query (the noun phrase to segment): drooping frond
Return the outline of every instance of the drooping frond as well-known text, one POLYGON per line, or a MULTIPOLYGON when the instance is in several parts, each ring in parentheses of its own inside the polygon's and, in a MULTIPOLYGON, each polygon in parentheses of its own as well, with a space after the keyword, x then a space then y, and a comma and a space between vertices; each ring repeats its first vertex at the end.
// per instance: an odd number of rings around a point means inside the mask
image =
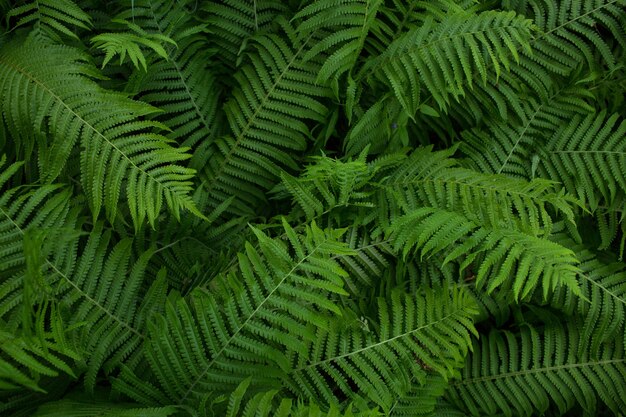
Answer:
MULTIPOLYGON (((610 56, 608 44, 616 41, 623 46, 626 36, 622 28, 626 25, 626 13, 624 9, 625 0, 598 0, 584 1, 568 0, 555 2, 550 0, 535 0, 526 2, 527 7, 523 7, 518 11, 533 19, 539 29, 529 41, 530 52, 522 50, 519 53, 519 65, 512 65, 510 73, 503 72, 498 79, 490 70, 486 84, 472 83, 475 87, 472 93, 465 96, 462 102, 450 109, 455 118, 471 121, 477 121, 497 114, 505 120, 514 115, 523 119, 525 111, 519 102, 530 92, 542 100, 548 97, 558 84, 558 76, 568 76, 582 65, 588 65, 594 70, 598 61, 615 62, 620 59, 610 56), (602 50, 600 54, 595 54, 594 50, 602 50)), ((479 71, 475 71, 473 77, 476 82, 483 76, 479 71)))
POLYGON ((416 208, 429 207, 456 212, 466 218, 479 224, 492 227, 513 229, 535 235, 549 235, 552 222, 550 210, 555 210, 569 220, 573 221, 573 208, 578 203, 575 199, 557 191, 555 182, 540 179, 526 181, 509 178, 503 175, 485 174, 457 166, 458 162, 450 157, 454 152, 454 148, 443 151, 433 152, 431 147, 417 149, 389 176, 380 184, 381 192, 379 207, 381 214, 391 220, 398 214, 416 208), (385 204, 382 199, 386 199, 390 204, 385 204), (402 210, 394 209, 394 205, 402 210))
POLYGON ((322 38, 305 54, 305 60, 312 58, 322 53, 328 55, 318 73, 318 81, 324 81, 334 78, 339 78, 343 73, 351 71, 363 48, 365 40, 371 27, 375 22, 377 10, 382 4, 383 0, 316 0, 299 11, 293 18, 304 20, 298 27, 298 31, 305 37, 317 32, 325 32, 317 35, 322 38))
POLYGON ((320 63, 312 61, 303 62, 303 55, 310 47, 306 41, 298 41, 292 29, 285 23, 286 38, 273 34, 255 38, 248 47, 254 49, 246 54, 251 62, 234 75, 239 85, 233 92, 233 97, 224 106, 232 134, 217 139, 207 151, 207 164, 202 174, 208 192, 216 206, 234 194, 235 200, 230 210, 236 213, 250 213, 265 199, 264 192, 277 183, 282 169, 296 169, 296 157, 307 147, 306 140, 310 135, 306 121, 323 121, 327 110, 319 100, 328 94, 328 89, 315 82, 320 63))
POLYGON ((313 224, 298 235, 288 224, 283 224, 288 245, 278 239, 272 239, 259 230, 253 229, 258 240, 259 250, 247 243, 245 253, 239 254, 239 264, 236 270, 223 277, 222 295, 215 295, 201 289, 194 290, 189 299, 171 298, 167 304, 165 316, 159 316, 150 327, 150 334, 145 349, 145 354, 160 387, 145 388, 146 384, 130 372, 124 372, 116 388, 143 403, 156 403, 191 405, 199 404, 206 392, 227 393, 248 377, 252 377, 255 386, 279 386, 283 373, 289 369, 288 352, 303 352, 305 341, 315 339, 314 327, 328 327, 328 314, 340 314, 339 308, 329 299, 328 294, 346 294, 342 287, 345 273, 331 256, 351 254, 351 250, 338 240, 342 232, 333 230, 323 231, 313 224))
POLYGON ((362 67, 358 77, 373 76, 389 84, 396 97, 410 117, 414 116, 421 102, 421 92, 424 88, 435 100, 441 109, 445 109, 449 106, 451 98, 458 100, 472 87, 474 72, 479 73, 484 84, 486 81, 488 72, 493 71, 498 77, 503 67, 508 70, 512 60, 509 54, 517 61, 519 49, 527 49, 532 27, 531 21, 511 12, 500 12, 491 11, 478 14, 460 13, 449 16, 435 25, 434 19, 427 19, 422 26, 411 30, 393 42, 382 55, 371 60, 362 67))
POLYGON ((11 9, 6 16, 7 19, 15 19, 13 26, 16 27, 28 25, 33 25, 40 30, 45 29, 50 34, 56 33, 68 36, 75 39, 79 39, 74 28, 88 29, 92 26, 91 17, 86 13, 72 0, 29 0, 24 4, 11 9))
POLYGON ((551 291, 560 286, 568 286, 576 295, 580 292, 576 278, 578 270, 576 257, 570 249, 546 239, 507 229, 479 227, 476 223, 457 213, 426 207, 412 211, 396 220, 390 230, 395 250, 407 254, 414 250, 423 256, 445 250, 449 251, 443 264, 456 259, 462 260, 462 270, 475 262, 479 265, 476 275, 476 285, 490 293, 497 288, 506 291, 511 291, 516 300, 527 298, 538 287, 542 287, 544 299, 551 291))
POLYGON ((320 398, 329 404, 337 403, 339 395, 351 398, 364 398, 388 411, 398 397, 405 394, 413 384, 424 385, 430 373, 439 374, 448 379, 462 362, 471 344, 470 334, 475 334, 472 318, 476 311, 473 301, 466 293, 457 289, 446 291, 420 291, 416 296, 410 296, 398 291, 393 294, 390 300, 380 299, 378 303, 379 332, 373 332, 360 329, 318 329, 314 339, 307 341, 304 351, 293 353, 293 368, 289 373, 288 386, 291 391, 307 398, 320 398))
POLYGON ((587 413, 593 415, 599 403, 605 403, 615 414, 626 408, 622 384, 614 381, 622 381, 626 376, 626 358, 621 338, 612 343, 602 345, 597 356, 591 356, 586 348, 588 341, 583 336, 582 328, 574 323, 550 326, 542 330, 525 325, 517 334, 506 331, 493 331, 476 343, 458 382, 452 382, 447 397, 471 415, 493 415, 497 414, 527 416, 542 414, 553 404, 562 415, 578 403, 587 413))
POLYGON ((119 200, 124 194, 135 227, 139 228, 146 218, 153 225, 164 204, 177 216, 184 208, 198 214, 188 193, 194 171, 173 164, 189 157, 184 148, 171 148, 166 138, 154 132, 160 125, 140 118, 156 111, 153 107, 127 99, 122 95, 104 90, 87 76, 94 71, 85 63, 86 58, 80 51, 69 47, 49 45, 29 39, 4 45, 0 54, 0 106, 10 133, 23 149, 32 149, 36 138, 46 131, 50 136, 50 142, 38 139, 38 158, 42 180, 50 182, 60 175, 75 147, 80 144, 81 183, 95 219, 103 206, 109 219, 114 219, 118 211, 119 200))

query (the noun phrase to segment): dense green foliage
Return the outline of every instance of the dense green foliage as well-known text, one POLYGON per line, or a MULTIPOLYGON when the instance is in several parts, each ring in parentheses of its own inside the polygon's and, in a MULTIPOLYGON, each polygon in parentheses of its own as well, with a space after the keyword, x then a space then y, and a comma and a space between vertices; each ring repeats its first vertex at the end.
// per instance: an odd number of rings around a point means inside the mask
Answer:
POLYGON ((0 0, 0 277, 0 416, 296 416, 563 416, 622 415, 626 409, 626 87, 626 0, 0 0))

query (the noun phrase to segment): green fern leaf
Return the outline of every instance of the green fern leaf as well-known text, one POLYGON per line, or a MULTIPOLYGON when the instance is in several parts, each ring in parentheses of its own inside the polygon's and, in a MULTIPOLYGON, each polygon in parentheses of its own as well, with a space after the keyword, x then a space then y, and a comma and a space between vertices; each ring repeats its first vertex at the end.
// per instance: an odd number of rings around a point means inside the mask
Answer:
POLYGON ((202 174, 207 190, 213 201, 213 208, 234 194, 235 201, 229 210, 237 214, 249 214, 265 199, 264 192, 274 186, 282 169, 296 169, 295 157, 306 148, 306 140, 310 133, 305 121, 312 120, 320 122, 324 120, 327 109, 319 100, 328 94, 328 89, 315 83, 320 64, 312 61, 304 63, 303 56, 309 47, 306 41, 298 42, 292 29, 285 23, 286 38, 273 34, 256 38, 250 45, 255 51, 248 54, 251 64, 243 66, 234 76, 239 85, 233 92, 233 97, 224 107, 233 135, 217 139, 207 152, 208 163, 202 174))
POLYGON ((15 42, 5 46, 0 55, 0 106, 11 135, 26 148, 32 147, 33 137, 43 129, 49 131, 52 143, 42 145, 40 158, 41 174, 45 181, 51 182, 60 174, 78 141, 82 147, 81 158, 81 182, 95 219, 103 206, 109 219, 115 218, 122 193, 125 194, 135 227, 139 228, 146 218, 153 226, 164 203, 177 217, 184 208, 200 216, 188 194, 193 171, 173 164, 189 157, 184 148, 171 148, 165 138, 152 131, 161 125, 139 118, 155 111, 152 107, 128 100, 121 95, 103 90, 85 75, 91 71, 84 63, 86 57, 74 48, 41 44, 31 39, 24 42, 15 42), (16 84, 25 90, 16 89, 16 84))
POLYGON ((259 250, 247 243, 245 254, 239 254, 238 269, 219 279, 224 280, 221 297, 196 288, 188 301, 179 297, 169 298, 165 316, 160 316, 151 326, 145 354, 161 388, 152 387, 148 390, 132 373, 125 371, 117 386, 121 391, 143 403, 150 403, 156 400, 166 404, 194 405, 198 403, 206 392, 227 393, 248 377, 252 375, 255 386, 274 387, 279 386, 281 377, 289 367, 287 352, 304 349, 304 341, 315 337, 312 327, 328 327, 328 314, 340 314, 338 307, 328 299, 328 294, 346 294, 342 287, 345 273, 330 256, 352 253, 338 239, 342 231, 321 231, 314 223, 299 235, 288 224, 282 223, 289 246, 277 239, 272 239, 259 230, 253 229, 259 243, 259 250))
POLYGON ((470 81, 469 88, 475 71, 479 71, 484 84, 487 79, 487 66, 492 63, 496 76, 500 75, 502 66, 507 69, 510 67, 509 52, 515 57, 518 49, 527 48, 531 29, 531 22, 510 12, 497 12, 491 11, 475 15, 464 13, 450 16, 436 25, 433 19, 428 20, 420 27, 411 31, 394 41, 382 55, 368 62, 363 66, 359 76, 362 77, 371 74, 389 84, 396 97, 410 117, 414 116, 420 103, 420 91, 423 86, 433 97, 441 109, 447 109, 451 97, 457 100, 466 93, 465 81, 470 81))
POLYGON ((6 16, 7 19, 17 19, 13 26, 17 27, 27 25, 34 25, 39 29, 45 29, 49 34, 53 35, 58 33, 78 40, 78 35, 74 32, 73 28, 89 29, 92 25, 91 17, 86 13, 72 0, 37 0, 35 1, 28 1, 24 4, 9 10, 6 16))
POLYGON ((345 395, 349 398, 362 397, 380 406, 387 412, 396 398, 406 392, 412 383, 425 384, 428 373, 437 373, 448 379, 463 360, 471 343, 470 335, 475 333, 471 317, 477 312, 472 299, 465 293, 458 290, 437 292, 425 290, 414 297, 395 292, 389 301, 379 299, 378 310, 380 330, 376 335, 359 330, 319 329, 314 340, 308 342, 304 353, 293 353, 294 369, 289 372, 288 386, 290 390, 307 398, 321 398, 329 404, 338 403, 337 397, 345 395))
POLYGON ((584 346, 588 342, 582 337, 581 328, 574 325, 550 326, 542 330, 525 325, 518 334, 502 331, 493 331, 476 346, 458 382, 452 382, 447 397, 472 415, 493 415, 499 412, 508 415, 530 416, 543 413, 553 403, 562 415, 577 404, 592 415, 600 402, 604 402, 614 413, 624 409, 623 382, 626 375, 626 360, 620 338, 617 343, 603 345, 597 358, 590 358, 584 346), (583 354, 577 354, 579 347, 583 349, 583 354))

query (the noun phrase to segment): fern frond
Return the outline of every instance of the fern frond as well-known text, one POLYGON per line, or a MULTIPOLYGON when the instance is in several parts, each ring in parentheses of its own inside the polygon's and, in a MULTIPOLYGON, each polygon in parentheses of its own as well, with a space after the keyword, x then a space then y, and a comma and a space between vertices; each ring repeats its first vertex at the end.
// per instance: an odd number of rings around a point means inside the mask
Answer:
POLYGON ((580 262, 579 284, 581 289, 581 297, 576 297, 563 288, 556 290, 550 300, 550 305, 560 309, 570 315, 576 315, 584 319, 584 326, 581 337, 587 342, 579 348, 584 349, 592 356, 597 355, 603 344, 611 341, 616 338, 623 338, 626 347, 626 263, 607 260, 603 260, 601 254, 596 254, 586 248, 584 244, 578 244, 562 233, 555 236, 556 241, 569 247, 574 250, 580 262))
MULTIPOLYGON (((167 47, 167 57, 152 56, 148 72, 135 71, 129 81, 127 89, 137 95, 138 98, 161 109, 164 113, 154 114, 154 119, 163 123, 171 129, 167 137, 186 147, 207 147, 222 130, 218 116, 220 112, 218 104, 220 97, 218 81, 209 65, 214 56, 209 48, 205 25, 199 25, 194 22, 186 8, 188 2, 156 1, 155 0, 135 1, 133 7, 122 12, 119 16, 127 20, 131 18, 146 32, 168 37, 177 43, 175 48, 167 47)), ((197 149, 194 153, 194 166, 203 165, 204 159, 198 156, 197 149)))
POLYGON ((313 224, 298 235, 288 224, 283 223, 288 246, 278 239, 272 239, 257 229, 253 229, 259 243, 259 250, 247 243, 245 253, 239 254, 238 269, 223 277, 222 297, 196 288, 188 301, 182 298, 171 298, 167 304, 165 316, 159 316, 151 326, 145 354, 160 387, 144 388, 148 385, 126 370, 116 385, 119 390, 141 402, 189 405, 198 404, 206 392, 225 393, 233 389, 247 377, 252 376, 255 385, 267 387, 280 386, 281 375, 289 368, 288 352, 304 349, 304 341, 313 339, 315 335, 311 327, 328 327, 328 314, 340 314, 338 307, 328 299, 328 294, 346 294, 342 287, 345 273, 331 257, 337 255, 347 255, 353 252, 337 240, 343 232, 333 230, 323 231, 313 224))
POLYGON ((360 78, 371 75, 389 84, 396 97, 411 118, 419 108, 421 89, 426 88, 441 109, 449 108, 450 98, 458 100, 465 95, 467 87, 471 88, 474 71, 480 72, 483 83, 487 80, 487 70, 491 64, 497 77, 502 71, 502 67, 508 70, 511 64, 509 53, 517 60, 519 49, 528 48, 532 26, 531 21, 510 12, 500 12, 491 11, 478 14, 461 13, 450 16, 436 24, 433 19, 426 20, 422 26, 412 30, 393 42, 382 55, 367 62, 362 68, 359 74, 360 78))
POLYGON ((375 167, 367 164, 365 160, 366 156, 364 152, 355 160, 342 161, 325 157, 313 157, 312 162, 297 179, 287 173, 281 173, 282 188, 289 194, 294 205, 303 212, 308 222, 323 216, 333 218, 333 211, 341 210, 336 216, 338 220, 341 216, 342 223, 346 223, 350 220, 346 215, 348 210, 360 207, 372 207, 372 203, 368 201, 372 191, 364 189, 375 174, 375 167))
POLYGON ((70 363, 80 360, 80 355, 64 344, 56 341, 52 335, 48 334, 43 337, 30 337, 18 336, 10 329, 0 328, 0 389, 7 391, 17 391, 27 389, 42 392, 46 392, 38 385, 38 380, 43 377, 57 377, 61 372, 75 378, 75 374, 70 363))
POLYGON ((622 383, 626 377, 626 359, 621 339, 601 347, 597 357, 590 357, 581 328, 575 322, 538 329, 526 325, 516 334, 506 331, 494 331, 475 344, 474 349, 458 382, 452 382, 447 393, 449 399, 472 415, 494 415, 500 412, 509 415, 529 416, 544 413, 552 403, 562 415, 578 403, 587 413, 593 414, 600 402, 605 403, 615 414, 626 407, 622 383), (577 353, 580 347, 582 354, 577 353))
POLYGON ((486 254, 480 263, 476 275, 476 284, 481 288, 487 283, 486 293, 491 293, 497 288, 512 292, 514 299, 519 300, 528 297, 540 284, 543 289, 543 297, 547 298, 548 294, 559 286, 567 286, 576 294, 581 293, 575 276, 579 271, 576 265, 578 261, 571 250, 548 240, 511 230, 483 228, 465 217, 457 213, 427 207, 414 210, 396 220, 390 230, 395 250, 403 252, 405 256, 416 249, 422 257, 431 253, 435 254, 444 250, 449 251, 443 263, 462 258, 462 270, 477 260, 482 253, 486 254))
POLYGON ((438 399, 443 396, 445 389, 448 384, 446 380, 438 375, 427 375, 427 376, 422 386, 415 385, 404 395, 396 399, 389 411, 388 417, 408 417, 431 416, 435 409, 436 405, 438 399))
MULTIPOLYGON (((531 179, 538 176, 537 167, 540 159, 536 150, 542 147, 546 140, 563 125, 570 122, 576 114, 587 114, 594 109, 588 103, 591 94, 588 89, 570 84, 558 89, 545 100, 541 101, 531 98, 520 103, 524 111, 520 114, 522 118, 519 122, 502 122, 490 123, 488 130, 473 129, 462 133, 463 141, 459 149, 483 172, 501 173, 524 179, 531 179)), ((555 179, 548 175, 546 179, 555 179)))
POLYGON ((477 312, 473 300, 467 294, 459 290, 447 291, 434 291, 426 290, 413 297, 396 291, 389 301, 380 299, 378 305, 379 331, 376 335, 360 330, 330 330, 320 329, 313 340, 309 341, 304 352, 293 352, 293 369, 289 373, 288 385, 290 390, 307 398, 321 398, 328 404, 338 403, 338 395, 350 398, 364 398, 380 406, 387 412, 397 397, 404 394, 414 382, 423 386, 429 373, 437 373, 448 379, 463 360, 471 343, 470 335, 475 333, 471 317, 477 312))
POLYGON ((290 417, 377 417, 381 414, 376 410, 371 410, 359 412, 353 412, 350 405, 345 412, 341 412, 336 406, 331 406, 328 411, 322 411, 321 407, 315 403, 307 404, 303 404, 290 398, 282 398, 278 390, 269 391, 257 393, 250 398, 246 398, 246 394, 251 381, 248 377, 233 392, 229 397, 224 406, 225 410, 214 411, 210 416, 219 417, 271 417, 275 416, 290 417))
MULTIPOLYGON (((626 23, 625 2, 621 0, 597 0, 581 2, 574 0, 556 2, 548 0, 534 0, 527 2, 528 8, 523 8, 527 18, 533 18, 538 30, 529 42, 530 52, 522 50, 519 53, 519 65, 512 65, 510 73, 503 72, 499 78, 489 70, 487 83, 472 83, 475 87, 472 93, 465 96, 463 102, 450 109, 454 116, 459 119, 480 121, 491 114, 499 114, 501 118, 508 119, 512 114, 523 119, 525 112, 519 100, 530 92, 542 100, 549 96, 554 89, 558 76, 568 76, 584 65, 595 69, 598 61, 615 62, 620 59, 609 52, 608 43, 617 42, 624 46, 625 35, 622 29, 626 23), (597 47, 601 49, 601 54, 594 53, 597 47)), ((482 74, 475 70, 473 77, 475 81, 482 79, 482 74)))
POLYGON ((264 33, 273 21, 288 10, 288 5, 284 2, 273 0, 265 0, 261 2, 254 0, 211 0, 203 2, 202 9, 207 15, 205 22, 213 35, 212 40, 218 50, 217 55, 224 64, 232 69, 238 66, 240 52, 245 43, 256 34, 264 33))
POLYGON ((375 22, 377 10, 383 4, 383 0, 316 0, 299 11, 293 18, 304 20, 298 26, 298 31, 305 37, 317 32, 328 32, 323 35, 317 34, 321 39, 308 51, 304 58, 306 61, 320 54, 325 54, 324 64, 319 70, 317 81, 325 81, 333 78, 338 79, 343 73, 351 71, 360 55, 370 28, 375 22))
POLYGON ((576 116, 561 127, 539 151, 539 175, 561 181, 567 191, 578 196, 593 212, 600 204, 610 208, 617 202, 621 202, 626 195, 626 144, 623 139, 626 132, 626 122, 618 114, 610 115, 603 112, 597 114, 590 114, 585 117, 576 116))
POLYGON ((103 206, 109 219, 115 218, 121 196, 125 195, 134 225, 138 229, 146 218, 153 226, 164 204, 177 216, 184 209, 200 215, 188 194, 191 189, 191 179, 195 171, 173 164, 189 157, 184 148, 172 148, 166 139, 153 131, 162 127, 157 123, 146 121, 140 118, 157 111, 152 107, 129 100, 120 94, 104 90, 86 76, 92 71, 85 63, 86 56, 71 47, 49 45, 30 39, 23 42, 13 42, 3 47, 0 57, 0 106, 11 135, 25 148, 33 147, 34 136, 45 130, 51 135, 50 143, 43 142, 38 152, 42 178, 49 183, 57 178, 64 168, 78 141, 82 148, 80 156, 81 182, 95 219, 103 206))
POLYGON ((91 17, 86 13, 72 0, 29 0, 24 4, 9 10, 6 16, 7 19, 17 19, 13 25, 15 27, 27 25, 34 25, 38 30, 45 29, 50 35, 59 34, 68 36, 75 39, 79 39, 75 32, 75 28, 90 29, 92 25, 91 17))
MULTIPOLYGON (((425 206, 453 211, 478 224, 499 228, 508 228, 535 235, 549 235, 552 222, 550 210, 559 211, 568 221, 573 221, 574 216, 573 209, 578 203, 575 199, 556 190, 556 183, 541 179, 526 181, 514 179, 501 175, 483 174, 476 171, 458 167, 458 162, 450 157, 454 152, 454 147, 444 151, 433 152, 431 147, 416 149, 394 173, 386 178, 380 185, 382 192, 381 199, 393 200, 405 211, 425 206)), ((380 200, 379 209, 390 221, 398 213, 394 210, 386 208, 384 203, 380 200)))
POLYGON ((162 58, 167 59, 168 55, 164 47, 165 44, 176 45, 176 42, 167 36, 159 34, 150 34, 135 24, 118 18, 112 20, 112 22, 124 25, 132 31, 102 33, 95 36, 90 40, 94 47, 103 50, 105 54, 102 65, 103 69, 111 59, 117 55, 120 55, 119 65, 123 64, 127 55, 133 64, 135 68, 147 71, 147 62, 142 47, 151 50, 162 58))
POLYGON ((269 189, 276 183, 282 169, 296 169, 295 157, 306 148, 306 138, 310 136, 306 120, 323 121, 327 110, 319 100, 328 94, 328 89, 315 83, 316 76, 320 65, 313 61, 303 62, 303 55, 309 47, 307 41, 298 42, 291 28, 284 24, 287 38, 272 34, 256 38, 249 44, 255 51, 247 54, 251 62, 234 75, 239 85, 233 92, 233 98, 226 103, 225 111, 233 134, 216 140, 207 152, 207 165, 202 174, 208 192, 216 206, 231 196, 235 195, 235 201, 229 210, 240 214, 249 213, 265 199, 263 191, 269 189))

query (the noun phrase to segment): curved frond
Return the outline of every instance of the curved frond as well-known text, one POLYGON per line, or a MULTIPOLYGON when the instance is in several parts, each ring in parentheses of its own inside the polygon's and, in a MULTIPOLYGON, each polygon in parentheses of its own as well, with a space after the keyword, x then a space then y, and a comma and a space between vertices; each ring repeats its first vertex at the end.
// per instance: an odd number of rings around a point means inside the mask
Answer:
POLYGON ((167 137, 186 147, 207 147, 221 131, 219 116, 220 87, 211 67, 211 60, 215 58, 209 46, 206 25, 200 25, 193 21, 185 2, 144 0, 146 1, 135 1, 133 7, 119 15, 127 20, 131 18, 147 32, 169 37, 176 42, 175 47, 167 47, 165 58, 153 54, 148 71, 135 71, 129 82, 127 89, 133 92, 140 99, 161 109, 163 113, 154 114, 154 119, 163 123, 171 129, 167 137))
POLYGON ((325 32, 317 35, 321 38, 305 55, 305 60, 312 58, 320 54, 326 55, 324 62, 318 73, 318 81, 325 81, 333 78, 338 79, 343 73, 351 71, 363 48, 365 40, 371 27, 375 22, 377 10, 383 4, 383 0, 316 0, 299 11, 293 18, 303 20, 298 27, 298 31, 305 37, 317 32, 325 32))
POLYGON ((337 255, 347 255, 353 252, 337 240, 342 233, 334 230, 322 231, 314 223, 300 235, 283 222, 288 245, 278 239, 272 239, 259 230, 253 229, 260 245, 258 250, 248 243, 245 253, 239 254, 238 268, 222 278, 224 282, 221 297, 198 288, 192 292, 190 299, 170 298, 164 316, 159 316, 151 326, 145 352, 152 372, 156 375, 160 388, 153 387, 150 392, 144 391, 146 385, 129 372, 125 372, 117 385, 118 389, 141 402, 189 405, 198 404, 205 392, 224 393, 233 389, 246 378, 251 376, 255 385, 268 387, 279 386, 281 377, 289 367, 288 352, 303 351, 305 341, 315 338, 314 327, 328 327, 328 314, 340 314, 339 308, 328 298, 328 294, 346 294, 342 287, 345 273, 331 257, 337 255))
POLYGON ((517 61, 518 49, 527 48, 532 27, 531 21, 511 12, 500 12, 490 11, 479 14, 459 13, 448 17, 436 24, 433 19, 426 20, 423 25, 408 32, 393 42, 382 55, 366 63, 360 72, 360 78, 371 74, 389 84, 396 97, 411 118, 416 113, 420 103, 421 90, 426 89, 435 100, 441 109, 448 109, 451 97, 458 101, 472 85, 474 71, 480 72, 483 83, 487 80, 488 69, 492 66, 497 77, 502 71, 502 67, 508 69, 511 64, 510 53, 517 61))
POLYGON ((626 195, 626 142, 623 138, 626 134, 626 122, 618 114, 610 115, 602 113, 575 117, 562 126, 539 151, 539 175, 562 182, 566 190, 581 199, 592 210, 596 210, 600 204, 610 208, 616 202, 621 202, 626 195))
POLYGON ((3 47, 0 56, 0 106, 11 135, 25 148, 33 147, 34 137, 44 131, 51 135, 50 141, 39 146, 39 162, 43 179, 49 183, 57 178, 64 168, 73 149, 80 143, 81 182, 95 219, 103 206, 110 220, 116 217, 120 198, 125 195, 134 225, 138 229, 146 218, 153 226, 164 204, 177 216, 184 208, 199 215, 188 193, 194 171, 174 164, 189 157, 184 148, 172 148, 165 137, 153 132, 162 125, 140 119, 156 111, 153 107, 130 100, 119 94, 103 90, 87 76, 93 70, 85 65, 86 56, 71 47, 47 45, 30 39, 23 42, 14 42, 3 47))
POLYGON ((255 50, 247 54, 251 63, 243 66, 234 76, 239 86, 233 92, 233 97, 224 105, 232 135, 218 138, 207 151, 207 164, 201 175, 215 207, 233 194, 236 199, 229 210, 235 213, 250 213, 265 199, 264 192, 276 184, 282 169, 296 169, 295 159, 307 148, 306 140, 310 135, 306 120, 323 121, 327 110, 319 100, 328 94, 328 90, 315 82, 320 64, 313 61, 303 62, 303 55, 310 48, 306 41, 298 42, 286 24, 287 37, 283 37, 273 34, 255 38, 249 45, 255 50))

